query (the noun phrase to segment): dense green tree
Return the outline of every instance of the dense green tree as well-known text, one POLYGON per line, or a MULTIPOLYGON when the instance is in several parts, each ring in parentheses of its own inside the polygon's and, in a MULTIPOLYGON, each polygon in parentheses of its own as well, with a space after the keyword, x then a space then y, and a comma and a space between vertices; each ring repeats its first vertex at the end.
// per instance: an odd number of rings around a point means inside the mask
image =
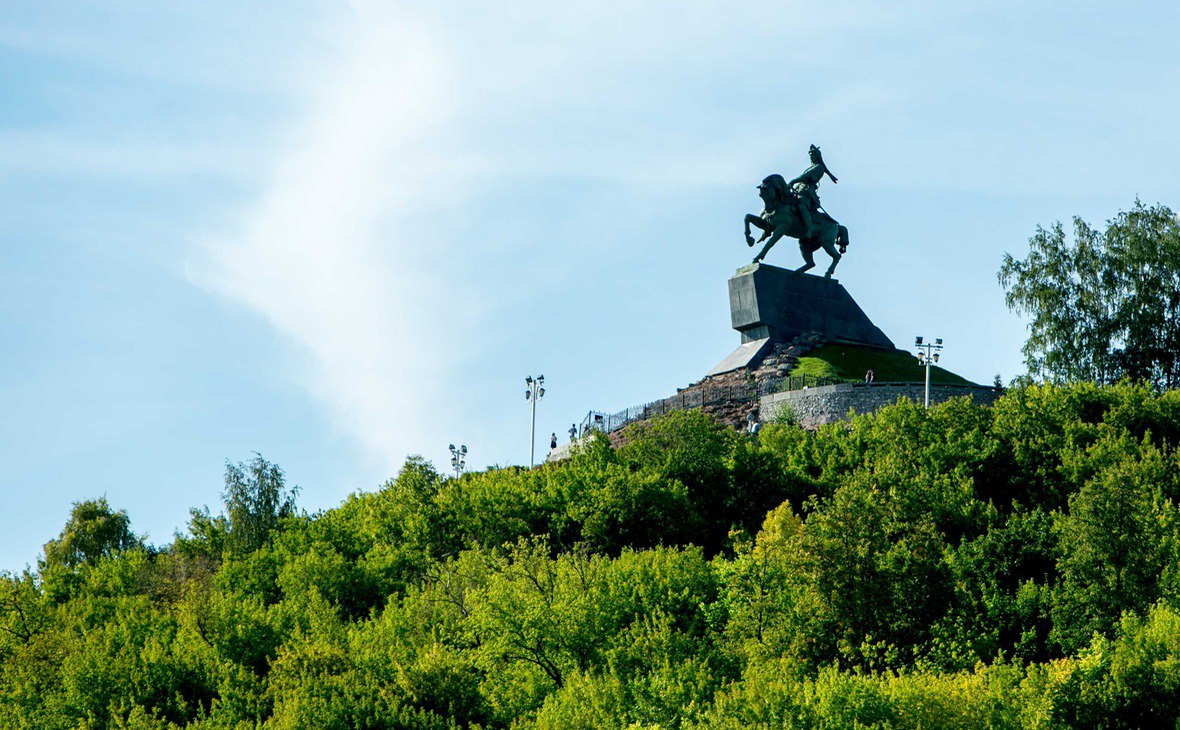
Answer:
POLYGON ((809 660, 838 661, 847 666, 882 670, 898 662, 912 661, 919 648, 927 639, 931 626, 950 609, 950 575, 943 557, 946 544, 930 516, 914 520, 902 519, 892 508, 900 503, 888 490, 868 479, 849 483, 837 491, 828 505, 804 522, 800 537, 804 568, 817 610, 805 630, 818 650, 809 660))
POLYGON ((190 508, 187 534, 175 533, 172 548, 173 552, 193 560, 209 563, 219 561, 228 548, 229 542, 229 521, 224 515, 213 515, 207 505, 200 508, 190 508))
POLYGON ((768 484, 756 454, 738 446, 741 436, 697 410, 673 412, 664 417, 632 426, 628 434, 628 441, 619 451, 619 456, 633 468, 650 470, 662 478, 677 481, 685 486, 692 511, 682 517, 689 522, 681 526, 693 528, 696 534, 694 541, 712 555, 725 545, 730 526, 749 521, 748 528, 755 529, 761 520, 750 517, 751 500, 760 505, 759 518, 785 498, 784 490, 772 480, 768 484))
POLYGON ((566 549, 581 541, 591 552, 617 554, 626 548, 651 548, 662 544, 681 545, 692 543, 705 525, 684 483, 650 468, 635 469, 617 454, 604 436, 599 435, 577 450, 568 465, 546 471, 545 485, 556 507, 556 521, 552 530, 555 547, 566 549))
POLYGON ((1044 661, 1052 657, 1049 635, 1052 628, 1050 613, 1051 591, 1058 578, 1056 563, 1057 541, 1051 516, 1037 508, 1006 515, 992 514, 989 530, 973 539, 964 541, 947 552, 946 560, 952 576, 955 594, 950 612, 934 626, 930 658, 937 666, 965 671, 980 662, 992 662, 1003 655, 1026 661, 1044 661))
POLYGON ((49 619, 48 613, 42 594, 38 589, 36 577, 27 571, 21 574, 0 573, 0 647, 16 642, 27 644, 39 634, 49 619))
POLYGON ((1101 232, 1075 217, 1072 241, 1068 239, 1060 222, 1048 229, 1039 228, 1029 242, 1029 253, 1022 261, 1006 253, 998 275, 1009 308, 1031 317, 1030 332, 1024 351, 1029 372, 1036 377, 1067 381, 1091 380, 1106 384, 1124 377, 1147 381, 1160 388, 1180 387, 1180 221, 1166 206, 1145 206, 1137 200, 1131 210, 1118 213, 1101 232))
POLYGON ((1059 663, 1054 681, 1045 682, 1048 715, 1053 727, 1130 729, 1172 726, 1180 714, 1180 674, 1175 670, 1180 657, 1180 616, 1174 607, 1161 604, 1153 607, 1143 615, 1127 614, 1119 622, 1113 636, 1095 635, 1090 643, 1080 652, 1076 661, 1059 663))
POLYGON ((227 461, 225 473, 225 488, 222 494, 228 525, 228 546, 241 555, 255 550, 269 540, 271 531, 277 528, 282 519, 296 514, 295 500, 300 487, 286 488, 284 475, 279 466, 266 460, 257 452, 251 461, 234 464, 227 461))
POLYGON ((66 525, 59 536, 45 544, 42 569, 54 566, 73 568, 83 564, 94 564, 100 559, 141 544, 139 539, 131 531, 130 520, 125 511, 112 511, 106 499, 101 498, 74 503, 66 525))
POLYGON ((755 539, 737 541, 734 560, 719 559, 715 561, 723 583, 723 606, 725 613, 725 631, 732 651, 744 662, 754 662, 780 656, 809 657, 815 653, 815 647, 809 643, 807 634, 799 629, 820 611, 816 595, 807 591, 798 539, 802 523, 789 504, 785 503, 769 514, 755 539))
POLYGON ((1100 463, 1094 476, 1069 499, 1069 514, 1061 515, 1058 524, 1061 547, 1059 567, 1063 579, 1055 606, 1054 634, 1068 653, 1080 649, 1095 632, 1108 634, 1125 611, 1143 612, 1161 595, 1160 579, 1173 553, 1177 527, 1175 506, 1161 498, 1165 485, 1180 480, 1180 462, 1155 448, 1124 436, 1118 439, 1108 439, 1090 448, 1090 459, 1100 463))
POLYGON ((219 560, 226 551, 242 557, 269 542, 272 531, 279 527, 282 520, 297 514, 296 503, 299 486, 288 488, 281 468, 256 453, 252 460, 235 464, 227 461, 224 476, 224 489, 221 494, 224 506, 224 514, 212 514, 207 506, 191 509, 187 534, 177 533, 172 547, 174 552, 199 561, 219 560))

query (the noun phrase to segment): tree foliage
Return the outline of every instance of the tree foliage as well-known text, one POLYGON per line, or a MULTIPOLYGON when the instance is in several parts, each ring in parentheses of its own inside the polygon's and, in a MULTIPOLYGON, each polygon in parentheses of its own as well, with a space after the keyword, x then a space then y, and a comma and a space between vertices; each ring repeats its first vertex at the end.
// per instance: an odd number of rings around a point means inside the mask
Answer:
POLYGON ((1047 229, 1039 227, 1029 242, 1028 256, 1021 260, 1006 253, 998 275, 1010 309, 1031 317, 1024 353, 1032 376, 1063 381, 1091 380, 1108 384, 1124 377, 1169 389, 1180 386, 1180 221, 1170 209, 1159 205, 1148 207, 1137 201, 1133 207, 1109 221, 1104 231, 1096 230, 1080 218, 1074 218, 1071 241, 1060 222, 1047 229))
POLYGON ((726 430, 698 412, 681 413, 635 428, 617 451, 603 438, 590 441, 565 462, 445 477, 417 456, 376 491, 354 493, 335 509, 300 517, 278 468, 261 458, 227 468, 225 514, 196 511, 188 532, 162 548, 146 548, 132 535, 128 517, 100 500, 80 504, 36 571, 0 575, 0 727, 339 728, 1149 727, 1180 719, 1180 451, 1180 397, 1145 385, 1081 383, 1014 388, 990 408, 959 399, 927 411, 908 400, 815 432, 771 423, 756 437, 726 430))
POLYGON ((298 486, 287 489, 283 473, 279 466, 267 461, 260 454, 248 462, 235 464, 226 461, 225 488, 222 494, 228 521, 228 536, 229 546, 239 553, 248 553, 259 548, 268 541, 271 531, 276 528, 281 520, 295 514, 295 499, 299 490, 298 486))
POLYGON ((45 544, 42 570, 57 566, 73 568, 83 564, 94 564, 101 559, 140 544, 139 540, 131 531, 129 518, 124 510, 113 511, 104 497, 98 499, 81 501, 74 504, 66 525, 59 536, 45 544))

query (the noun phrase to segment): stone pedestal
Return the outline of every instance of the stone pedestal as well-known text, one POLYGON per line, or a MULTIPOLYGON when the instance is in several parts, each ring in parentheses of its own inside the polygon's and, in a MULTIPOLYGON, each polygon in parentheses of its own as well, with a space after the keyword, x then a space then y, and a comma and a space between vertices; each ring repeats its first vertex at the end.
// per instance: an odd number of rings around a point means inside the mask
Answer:
POLYGON ((741 333, 743 343, 767 340, 786 343, 806 332, 818 332, 828 340, 894 350, 896 346, 870 320, 838 281, 762 264, 755 264, 740 269, 729 281, 732 326, 741 333))

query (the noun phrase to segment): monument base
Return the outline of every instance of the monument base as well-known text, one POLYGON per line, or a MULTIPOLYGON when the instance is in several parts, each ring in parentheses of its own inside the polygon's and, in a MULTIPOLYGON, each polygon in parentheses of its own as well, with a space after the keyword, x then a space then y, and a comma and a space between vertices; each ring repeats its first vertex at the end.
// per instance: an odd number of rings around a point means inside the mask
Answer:
POLYGON ((892 350, 897 349, 880 329, 875 326, 838 281, 784 269, 760 263, 743 267, 729 281, 732 326, 741 333, 743 344, 766 341, 772 344, 787 343, 804 333, 815 332, 832 342, 840 342, 892 350))
POLYGON ((771 349, 774 343, 768 338, 745 342, 736 349, 709 372, 705 377, 711 377, 744 368, 754 368, 771 349))

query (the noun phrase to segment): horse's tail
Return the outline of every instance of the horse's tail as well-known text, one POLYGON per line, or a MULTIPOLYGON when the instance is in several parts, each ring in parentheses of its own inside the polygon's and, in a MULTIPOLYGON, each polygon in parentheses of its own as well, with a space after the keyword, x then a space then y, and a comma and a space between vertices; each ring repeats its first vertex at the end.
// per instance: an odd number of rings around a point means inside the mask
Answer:
POLYGON ((849 243, 849 233, 847 227, 839 224, 837 232, 837 245, 842 251, 848 247, 849 243))

